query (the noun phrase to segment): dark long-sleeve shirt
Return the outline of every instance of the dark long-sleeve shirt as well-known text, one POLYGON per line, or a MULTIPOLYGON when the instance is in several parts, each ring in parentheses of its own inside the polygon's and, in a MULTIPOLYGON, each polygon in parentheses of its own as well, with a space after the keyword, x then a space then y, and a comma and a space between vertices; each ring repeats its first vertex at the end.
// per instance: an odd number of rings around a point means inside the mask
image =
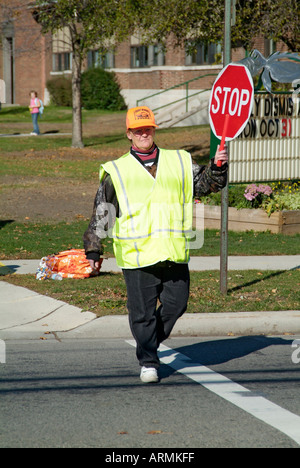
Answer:
MULTIPOLYGON (((95 197, 92 216, 88 227, 83 236, 83 243, 87 258, 97 261, 103 253, 102 239, 106 237, 109 228, 113 227, 115 221, 115 217, 119 217, 119 205, 115 190, 110 175, 108 173, 101 182, 95 197), (108 212, 107 206, 113 206, 115 209, 108 212)), ((193 175, 193 193, 196 198, 206 195, 212 192, 217 192, 224 188, 227 182, 227 171, 228 167, 227 163, 218 168, 212 160, 207 166, 194 164, 192 165, 193 175)), ((158 165, 154 164, 150 168, 146 167, 155 179, 157 166, 158 165)))

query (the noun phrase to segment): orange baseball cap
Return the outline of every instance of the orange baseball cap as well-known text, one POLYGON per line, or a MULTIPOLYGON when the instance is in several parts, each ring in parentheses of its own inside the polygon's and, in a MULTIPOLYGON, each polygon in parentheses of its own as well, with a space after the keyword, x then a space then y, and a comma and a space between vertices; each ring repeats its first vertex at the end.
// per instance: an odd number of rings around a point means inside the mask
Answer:
POLYGON ((146 126, 158 127, 155 122, 155 118, 153 113, 148 107, 144 106, 140 106, 138 107, 132 108, 128 110, 126 118, 126 124, 127 130, 131 128, 132 129, 142 127, 148 127, 146 126))

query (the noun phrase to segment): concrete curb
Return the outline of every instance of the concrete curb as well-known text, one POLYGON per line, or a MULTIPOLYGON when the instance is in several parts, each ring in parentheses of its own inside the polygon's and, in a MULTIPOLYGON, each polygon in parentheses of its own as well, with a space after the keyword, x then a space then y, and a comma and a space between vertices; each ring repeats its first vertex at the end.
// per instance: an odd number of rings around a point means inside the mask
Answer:
MULTIPOLYGON (((63 302, 11 284, 0 280, 0 295, 1 299, 0 314, 0 339, 4 340, 25 339, 56 339, 60 340, 70 338, 132 338, 127 315, 119 316, 109 316, 97 318, 95 314, 63 302)), ((292 311, 268 311, 219 313, 209 314, 205 313, 193 314, 186 313, 175 325, 172 336, 192 336, 257 335, 300 334, 300 310, 292 311)), ((300 256, 284 256, 280 257, 229 257, 229 269, 287 270, 300 268, 300 256)), ((40 260, 2 260, 0 264, 6 275, 8 268, 11 273, 23 274, 35 273, 40 260)), ((190 266, 191 271, 219 268, 219 257, 193 257, 190 266)), ((115 262, 114 257, 104 260, 101 272, 120 271, 115 262)))
MULTIPOLYGON (((106 316, 98 318, 93 313, 37 293, 24 288, 0 281, 1 304, 0 319, 0 339, 4 340, 23 339, 47 339, 88 338, 127 338, 131 336, 127 315, 106 316)), ((205 313, 193 314, 186 313, 175 325, 172 336, 241 335, 300 333, 300 311, 289 311, 219 313, 209 314, 205 313)))
MULTIPOLYGON (((212 314, 190 314, 186 313, 183 317, 178 320, 172 332, 172 337, 209 336, 242 335, 266 335, 300 334, 300 311, 283 311, 261 312, 257 312, 218 313, 212 314)), ((75 338, 127 338, 132 336, 130 330, 127 316, 110 316, 99 318, 66 333, 62 332, 57 333, 58 339, 75 338)))

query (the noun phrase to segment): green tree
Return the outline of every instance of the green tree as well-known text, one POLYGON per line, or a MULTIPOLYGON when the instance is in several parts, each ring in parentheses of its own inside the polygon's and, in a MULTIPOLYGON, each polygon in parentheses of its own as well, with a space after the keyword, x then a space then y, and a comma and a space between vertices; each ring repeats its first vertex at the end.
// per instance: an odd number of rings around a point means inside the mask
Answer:
MULTIPOLYGON (((153 0, 144 4, 139 13, 140 35, 146 43, 158 41, 163 44, 172 33, 175 46, 182 45, 192 48, 199 43, 206 42, 222 42, 224 30, 224 18, 225 0, 153 0)), ((255 38, 259 36, 276 41, 282 40, 288 47, 290 51, 300 51, 300 43, 299 27, 300 23, 300 0, 236 0, 236 23, 232 28, 232 47, 242 45, 247 49, 251 49, 255 38)))
POLYGON ((81 79, 82 63, 89 49, 97 47, 103 52, 107 51, 127 37, 132 31, 133 26, 131 13, 134 7, 134 2, 123 0, 36 0, 34 4, 34 16, 40 25, 44 34, 51 32, 52 34, 64 28, 68 29, 72 54, 72 102, 73 114, 72 147, 83 147, 82 136, 81 93, 81 79))
MULTIPOLYGON (((31 4, 33 15, 41 26, 42 33, 54 33, 64 28, 69 31, 70 45, 72 52, 72 65, 73 127, 72 146, 82 148, 81 89, 81 73, 83 61, 89 49, 97 47, 104 53, 124 40, 129 36, 137 32, 144 43, 155 43, 166 44, 167 39, 173 38, 174 46, 185 45, 191 50, 196 44, 206 42, 222 42, 224 23, 224 0, 146 0, 36 0, 31 4)), ((253 39, 259 35, 275 41, 282 40, 291 51, 299 51, 300 45, 299 27, 300 19, 300 0, 236 0, 236 25, 232 27, 232 45, 242 45, 249 50, 252 46, 253 39)), ((3 14, 4 7, 9 10, 10 1, 1 0, 0 6, 3 14)), ((24 4, 28 5, 28 0, 15 0, 14 4, 19 2, 20 10, 24 9, 24 4)))
POLYGON ((232 40, 236 42, 240 42, 245 48, 249 49, 253 46, 253 41, 255 37, 261 36, 274 41, 283 41, 291 52, 300 52, 300 4, 299 0, 238 0, 236 7, 236 24, 232 29, 232 40))
POLYGON ((164 45, 169 37, 172 36, 174 46, 181 46, 188 43, 192 47, 200 42, 218 42, 222 40, 223 34, 224 12, 224 0, 155 0, 149 2, 143 2, 143 7, 138 12, 138 19, 140 36, 144 42, 159 42, 164 45))

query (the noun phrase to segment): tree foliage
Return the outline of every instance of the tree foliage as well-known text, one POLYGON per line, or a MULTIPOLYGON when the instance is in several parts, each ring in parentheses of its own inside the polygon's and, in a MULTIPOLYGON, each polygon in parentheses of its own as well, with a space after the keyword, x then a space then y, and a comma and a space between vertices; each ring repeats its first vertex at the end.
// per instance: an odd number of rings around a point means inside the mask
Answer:
POLYGON ((68 33, 69 46, 72 52, 72 94, 73 120, 72 143, 72 147, 82 147, 81 86, 81 73, 83 60, 90 49, 97 48, 103 52, 107 51, 127 37, 131 32, 133 25, 133 17, 131 14, 135 6, 136 0, 37 0, 35 1, 33 14, 36 20, 41 26, 42 31, 45 35, 48 32, 54 33, 65 28, 67 29, 68 33))
POLYGON ((221 42, 223 34, 224 10, 224 1, 216 0, 182 0, 152 0, 152 2, 144 2, 143 8, 138 11, 138 19, 140 36, 144 42, 159 42, 165 45, 166 41, 171 35, 175 46, 181 46, 188 43, 193 46, 200 42, 221 42))
MULTIPOLYGON (((199 43, 212 42, 222 42, 224 31, 224 16, 225 0, 219 0, 169 0, 154 0, 143 3, 143 7, 139 11, 140 34, 145 42, 157 41, 164 42, 172 33, 175 45, 187 45, 192 48, 199 43)), ((259 36, 276 41, 282 40, 288 47, 290 51, 300 51, 300 43, 299 27, 300 23, 300 0, 236 0, 236 23, 232 27, 232 45, 237 46, 241 45, 250 50, 253 46, 254 39, 259 36)))
POLYGON ((83 59, 87 51, 97 45, 104 51, 112 47, 112 41, 116 44, 123 40, 128 35, 131 26, 130 15, 130 7, 131 1, 105 0, 58 0, 54 1, 36 0, 35 4, 37 8, 35 13, 36 17, 42 28, 43 33, 49 32, 54 33, 65 27, 69 28, 72 42, 72 48, 76 54, 76 57, 83 59))
MULTIPOLYGON (((103 53, 111 49, 131 35, 138 34, 142 42, 149 44, 159 43, 165 45, 172 37, 174 46, 184 46, 191 51, 198 43, 223 43, 224 15, 225 0, 150 0, 91 0, 35 0, 31 5, 33 15, 41 27, 43 33, 55 33, 64 28, 68 30, 69 46, 72 53, 73 136, 73 146, 82 146, 80 85, 82 64, 88 50, 97 48, 103 53)), ((250 51, 255 37, 260 36, 276 41, 282 40, 291 51, 300 51, 299 25, 300 21, 300 0, 236 0, 236 23, 232 28, 232 46, 242 45, 250 51)), ((0 0, 0 23, 6 22, 4 17, 17 15, 28 6, 28 0, 0 0)))
POLYGON ((244 47, 249 49, 252 47, 254 38, 260 36, 272 40, 276 42, 281 40, 286 44, 290 51, 296 52, 300 50, 300 4, 299 0, 239 0, 237 3, 236 18, 236 24, 232 29, 232 40, 241 43, 244 47))

